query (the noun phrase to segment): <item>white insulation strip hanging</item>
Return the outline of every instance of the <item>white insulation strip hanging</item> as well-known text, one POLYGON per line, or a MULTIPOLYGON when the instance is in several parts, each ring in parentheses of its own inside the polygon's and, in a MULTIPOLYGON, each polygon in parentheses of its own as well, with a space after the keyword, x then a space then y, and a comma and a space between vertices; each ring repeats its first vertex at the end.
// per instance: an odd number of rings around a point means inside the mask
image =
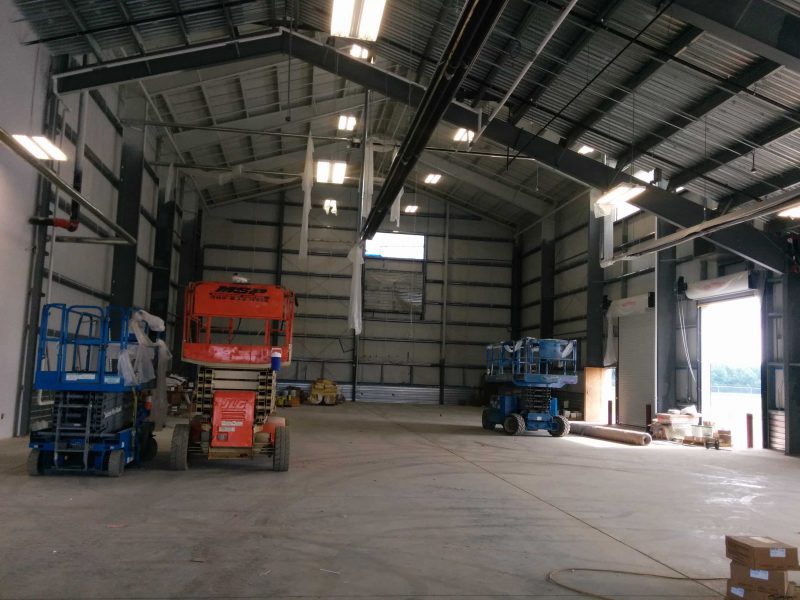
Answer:
POLYGON ((365 149, 363 171, 363 182, 361 204, 361 215, 363 220, 366 220, 372 209, 372 199, 374 191, 374 142, 367 139, 365 149))
POLYGON ((311 193, 313 185, 314 168, 313 161, 314 144, 311 136, 309 132, 307 144, 304 169, 302 183, 302 188, 304 195, 302 214, 302 219, 299 248, 299 260, 306 260, 308 256, 308 239, 309 215, 311 208, 311 193))
POLYGON ((395 223, 398 228, 400 226, 401 204, 401 200, 405 190, 401 188, 396 197, 391 207, 390 216, 390 221, 395 223))
POLYGON ((697 300, 705 299, 750 291, 749 278, 749 272, 745 271, 717 278, 689 283, 685 293, 687 298, 697 300))
POLYGON ((614 324, 615 320, 622 316, 626 316, 645 313, 649 306, 649 294, 644 294, 616 300, 612 302, 606 314, 608 333, 606 339, 606 343, 604 359, 604 366, 611 366, 617 364, 618 356, 617 339, 614 333, 614 324))
POLYGON ((350 302, 348 316, 348 327, 354 330, 355 335, 360 335, 362 328, 362 265, 364 264, 363 247, 360 242, 353 246, 348 254, 348 260, 353 264, 350 289, 350 302))

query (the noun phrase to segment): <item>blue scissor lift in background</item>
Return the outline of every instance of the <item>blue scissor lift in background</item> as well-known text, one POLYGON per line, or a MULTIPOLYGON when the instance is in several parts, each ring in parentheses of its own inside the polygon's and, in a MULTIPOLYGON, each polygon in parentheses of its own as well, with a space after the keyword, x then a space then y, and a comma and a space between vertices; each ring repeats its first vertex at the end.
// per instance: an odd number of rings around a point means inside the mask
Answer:
POLYGON ((488 407, 484 408, 482 415, 482 427, 492 431, 499 424, 508 435, 517 435, 527 431, 546 430, 553 436, 560 437, 569 434, 569 421, 558 413, 558 401, 551 391, 577 382, 577 344, 576 340, 540 339, 528 337, 515 341, 509 341, 487 346, 486 351, 487 374, 486 381, 500 386, 498 394, 492 396, 488 407))
POLYGON ((136 349, 138 343, 129 325, 135 309, 126 308, 57 304, 47 304, 43 309, 40 323, 36 373, 34 387, 52 407, 48 426, 31 432, 29 446, 31 450, 27 465, 30 476, 53 471, 101 472, 114 477, 121 475, 126 465, 152 459, 156 455, 157 447, 153 434, 154 424, 148 420, 152 404, 146 394, 152 383, 136 385, 126 384, 120 368, 120 356, 136 349))

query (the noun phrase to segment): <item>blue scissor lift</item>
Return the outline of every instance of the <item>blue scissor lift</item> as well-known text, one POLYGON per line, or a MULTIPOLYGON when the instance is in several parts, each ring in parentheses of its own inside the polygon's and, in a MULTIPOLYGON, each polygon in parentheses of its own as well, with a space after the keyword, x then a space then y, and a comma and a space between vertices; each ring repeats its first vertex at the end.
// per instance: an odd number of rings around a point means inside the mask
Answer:
POLYGON ((551 391, 577 382, 577 344, 576 340, 540 339, 528 337, 515 341, 509 341, 487 346, 486 351, 487 374, 486 381, 500 386, 500 393, 491 397, 489 406, 483 409, 482 423, 483 429, 492 430, 499 424, 508 435, 518 435, 526 431, 547 430, 552 436, 559 437, 569 434, 569 421, 558 413, 558 401, 551 391))
POLYGON ((53 471, 101 472, 114 477, 121 475, 126 465, 155 458, 157 447, 153 434, 154 425, 149 419, 151 402, 146 397, 146 391, 153 384, 127 385, 120 371, 120 356, 134 348, 138 341, 128 327, 134 310, 128 308, 57 304, 46 304, 42 310, 34 387, 52 407, 49 426, 31 432, 29 446, 31 450, 27 465, 30 476, 53 471))

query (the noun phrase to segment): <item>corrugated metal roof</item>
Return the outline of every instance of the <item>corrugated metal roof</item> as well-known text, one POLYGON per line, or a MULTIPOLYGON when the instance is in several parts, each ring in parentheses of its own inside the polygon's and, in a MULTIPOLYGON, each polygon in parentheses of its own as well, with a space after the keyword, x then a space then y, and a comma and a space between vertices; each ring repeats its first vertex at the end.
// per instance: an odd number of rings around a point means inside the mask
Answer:
MULTIPOLYGON (((580 138, 579 144, 587 144, 613 157, 631 152, 631 144, 679 116, 691 116, 688 112, 757 62, 760 58, 705 32, 672 59, 658 54, 688 27, 656 0, 623 0, 602 24, 593 21, 610 0, 581 0, 510 98, 510 109, 526 101, 546 74, 561 71, 521 122, 535 132, 546 126, 549 134, 566 136, 585 120, 600 103, 623 90, 627 95, 580 138), (665 63, 635 92, 625 88, 627 80, 655 58, 665 63), (584 31, 593 31, 588 42, 567 66, 562 58, 584 31)), ((93 45, 100 46, 103 60, 140 53, 134 29, 147 52, 231 37, 231 26, 237 34, 261 31, 288 17, 305 31, 326 31, 329 27, 331 0, 309 0, 301 2, 229 0, 227 13, 217 0, 124 0, 100 3, 95 0, 16 0, 17 7, 40 38, 54 38, 47 44, 52 53, 91 54, 93 45), (125 7, 136 25, 127 24, 120 4, 125 7), (174 15, 176 5, 186 15, 174 15)), ((687 188, 714 200, 797 165, 800 136, 797 131, 757 149, 756 140, 763 128, 786 115, 800 123, 800 74, 782 67, 677 131, 636 161, 636 168, 660 167, 669 177, 727 148, 748 145, 756 150, 757 172, 751 172, 751 152, 687 184, 687 188)), ((235 123, 246 128, 249 119, 287 112, 331 99, 361 93, 351 83, 293 60, 275 58, 255 63, 243 70, 214 68, 214 75, 176 81, 173 90, 165 80, 148 81, 158 113, 169 120, 199 125, 235 123)), ((375 45, 378 65, 413 79, 427 82, 458 18, 462 0, 388 0, 379 40, 375 45)), ((484 110, 509 88, 566 3, 559 0, 511 0, 465 81, 461 94, 469 104, 480 86, 489 85, 484 110), (529 15, 531 25, 513 35, 529 15)), ((280 172, 298 172, 302 167, 302 139, 211 133, 201 141, 181 148, 183 156, 202 164, 256 164, 260 169, 283 154, 298 154, 297 161, 281 162, 280 172)), ((573 181, 519 159, 507 167, 501 158, 456 156, 477 172, 513 187, 564 200, 581 187, 573 181)), ((397 140, 406 133, 413 111, 376 93, 372 119, 374 131, 383 138, 397 140)), ((534 218, 519 207, 445 180, 439 192, 445 196, 457 191, 478 208, 514 224, 534 218)), ((308 122, 280 124, 275 130, 304 135, 310 126, 315 135, 337 135, 334 116, 325 115, 308 122)), ((217 200, 231 193, 248 193, 269 187, 251 180, 214 187, 209 193, 217 200)), ((432 146, 455 148, 453 127, 443 124, 431 140, 432 146)), ((481 139, 474 150, 501 154, 506 150, 481 139)), ((800 9, 796 0, 771 0, 792 11, 800 9)), ((326 146, 326 152, 344 152, 345 143, 326 146)), ((387 155, 380 157, 379 168, 388 169, 387 155)))

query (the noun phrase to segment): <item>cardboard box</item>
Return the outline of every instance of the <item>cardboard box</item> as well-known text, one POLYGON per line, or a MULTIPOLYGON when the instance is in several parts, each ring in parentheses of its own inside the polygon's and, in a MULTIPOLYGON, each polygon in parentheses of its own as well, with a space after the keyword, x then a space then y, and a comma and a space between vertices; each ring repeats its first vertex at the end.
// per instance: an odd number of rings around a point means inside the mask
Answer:
POLYGON ((290 396, 288 400, 288 406, 291 407, 298 407, 301 405, 301 401, 299 397, 297 396, 290 396))
POLYGON ((757 536, 726 536, 726 556, 735 562, 753 569, 786 570, 800 570, 798 563, 798 553, 797 548, 769 537, 757 536))
POLYGON ((787 600, 800 599, 800 591, 791 582, 785 594, 776 594, 773 592, 762 592, 743 587, 728 580, 726 588, 726 598, 730 600, 787 600))
POLYGON ((730 572, 730 581, 732 585, 748 588, 753 590, 777 594, 785 594, 788 588, 789 581, 787 571, 771 570, 751 568, 732 561, 730 572))

